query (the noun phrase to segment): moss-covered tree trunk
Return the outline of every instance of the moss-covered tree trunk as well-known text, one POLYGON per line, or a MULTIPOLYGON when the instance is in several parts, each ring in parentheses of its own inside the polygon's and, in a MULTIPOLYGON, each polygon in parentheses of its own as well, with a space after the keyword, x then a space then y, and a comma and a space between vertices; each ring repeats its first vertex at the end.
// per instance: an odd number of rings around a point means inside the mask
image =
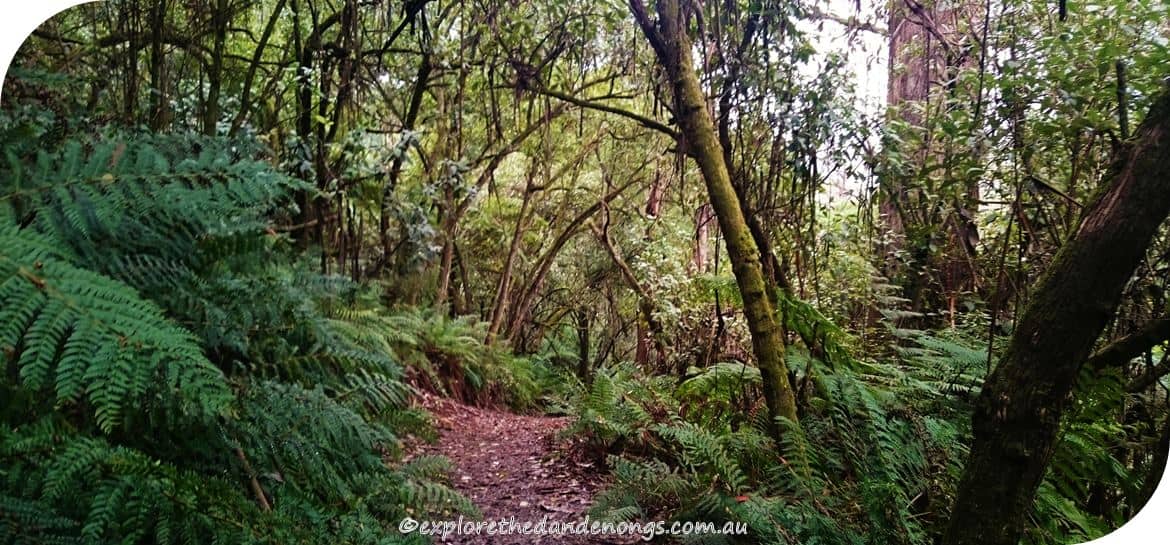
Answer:
POLYGON ((794 422, 797 418, 794 398, 784 359, 784 347, 781 331, 761 262, 761 256, 740 206, 703 92, 692 59, 692 45, 686 31, 688 3, 680 3, 676 0, 660 0, 656 3, 657 21, 652 23, 641 0, 629 0, 631 9, 669 78, 674 97, 676 117, 681 129, 683 147, 696 161, 700 167, 712 207, 723 235, 742 300, 752 339, 753 349, 763 380, 765 398, 771 418, 784 417, 794 422))
POLYGON ((1113 316, 1124 287, 1145 254, 1154 234, 1170 212, 1170 93, 1159 98, 1134 139, 1116 159, 1108 187, 1085 209, 1079 229, 1063 246, 1040 281, 1019 321, 1006 352, 985 383, 973 416, 974 439, 943 545, 1015 545, 1019 540, 1036 491, 1040 485, 1056 444, 1061 417, 1071 399, 1078 372, 1091 352, 1100 333, 1113 316))

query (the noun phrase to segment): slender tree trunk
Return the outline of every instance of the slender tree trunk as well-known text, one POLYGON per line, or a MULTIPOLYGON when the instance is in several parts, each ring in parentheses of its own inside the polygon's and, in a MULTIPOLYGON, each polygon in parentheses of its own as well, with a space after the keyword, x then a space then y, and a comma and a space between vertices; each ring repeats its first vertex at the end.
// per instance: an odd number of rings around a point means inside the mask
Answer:
POLYGON ((1063 412, 1070 400, 1077 376, 1100 334, 1114 314, 1124 288, 1170 210, 1170 98, 1170 92, 1157 100, 1135 138, 1115 160, 1110 184, 1084 212, 1079 230, 1065 243, 1038 284, 1018 323, 1006 352, 984 385, 973 415, 973 442, 943 545, 1013 545, 1018 542, 1035 495, 1054 451, 1063 412))
POLYGON ((586 310, 575 310, 574 313, 578 345, 578 376, 583 383, 588 384, 591 382, 590 349, 590 321, 589 317, 590 311, 586 310))
POLYGON ((693 264, 696 272, 700 274, 706 274, 710 257, 710 240, 711 222, 715 220, 710 205, 705 203, 698 208, 695 213, 695 223, 696 227, 695 244, 693 255, 693 264))
POLYGON ((251 91, 256 73, 259 68, 264 52, 284 8, 288 0, 278 0, 266 24, 248 67, 241 92, 239 109, 233 120, 230 133, 235 134, 242 126, 249 112, 251 101, 251 91))
MULTIPOLYGON (((296 96, 295 100, 297 145, 298 149, 294 153, 299 155, 298 159, 308 161, 311 156, 312 130, 312 92, 309 74, 312 69, 313 44, 311 36, 308 42, 302 41, 301 30, 301 10, 297 0, 292 0, 291 5, 293 16, 292 35, 294 50, 297 58, 296 89, 296 96)), ((298 215, 296 220, 301 229, 294 235, 302 248, 307 247, 313 238, 314 229, 313 224, 316 220, 315 202, 310 191, 300 190, 297 194, 298 215)))
POLYGON ((130 126, 136 125, 138 119, 139 89, 140 85, 138 80, 139 68, 139 53, 141 46, 138 36, 140 17, 140 8, 137 2, 133 2, 125 9, 119 11, 118 20, 119 29, 130 37, 126 42, 125 67, 123 73, 123 122, 130 126))
POLYGON ((208 95, 204 107, 203 130, 204 134, 213 135, 217 133, 217 125, 220 115, 219 101, 221 96, 223 64, 227 32, 230 16, 228 9, 228 0, 217 0, 212 16, 213 42, 211 64, 208 74, 208 95))
POLYGON ((535 191, 530 181, 526 189, 508 253, 500 277, 489 323, 485 344, 491 344, 494 340, 500 329, 508 303, 509 294, 511 290, 514 265, 520 249, 531 199, 535 191))
MULTIPOLYGON (((440 306, 446 304, 450 291, 453 264, 454 262, 456 238, 458 234, 458 218, 449 215, 443 220, 442 231, 445 235, 441 253, 439 272, 439 279, 435 301, 435 305, 440 306)), ((446 202, 454 202, 454 197, 450 196, 446 202)))
POLYGON ((150 127, 156 131, 160 130, 169 123, 166 87, 166 61, 163 50, 163 33, 166 21, 167 5, 166 0, 158 0, 151 9, 150 21, 151 33, 150 66, 151 85, 152 89, 151 100, 150 127))
POLYGON ((453 244, 453 251, 460 273, 459 277, 460 281, 459 289, 455 291, 452 306, 452 316, 457 317, 468 313, 471 300, 471 293, 468 267, 466 260, 457 243, 453 244))
POLYGON ((666 184, 660 172, 656 172, 648 194, 645 210, 646 215, 652 218, 657 218, 660 214, 664 194, 666 190, 666 184))
MULTIPOLYGON (((382 264, 390 263, 394 246, 390 234, 390 220, 392 213, 392 200, 408 149, 403 148, 400 155, 394 158, 383 189, 379 220, 379 225, 382 247, 382 264)), ((412 131, 415 127, 432 69, 431 58, 429 52, 424 52, 420 61, 410 101, 402 123, 402 131, 412 131)))
MULTIPOLYGON (((687 152, 694 157, 700 167, 711 203, 723 234, 743 302, 757 364, 761 372, 766 403, 772 420, 782 417, 795 423, 797 419, 795 400, 788 376, 780 327, 763 271, 760 254, 741 209, 704 95, 694 68, 683 5, 676 0, 659 0, 656 4, 658 17, 656 26, 649 18, 640 0, 629 0, 632 11, 669 77, 676 105, 675 109, 687 152)), ((773 431, 779 435, 779 427, 773 431)))

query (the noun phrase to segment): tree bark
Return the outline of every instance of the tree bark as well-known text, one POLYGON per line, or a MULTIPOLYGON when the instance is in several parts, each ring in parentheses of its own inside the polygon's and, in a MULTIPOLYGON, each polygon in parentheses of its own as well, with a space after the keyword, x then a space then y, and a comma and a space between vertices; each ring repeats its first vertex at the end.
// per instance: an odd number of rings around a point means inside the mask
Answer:
POLYGON ((978 180, 940 170, 943 180, 929 181, 932 166, 946 161, 947 145, 932 138, 937 130, 937 122, 931 119, 945 108, 938 102, 951 100, 958 91, 959 72, 972 66, 979 57, 968 54, 982 47, 969 28, 981 19, 981 4, 966 0, 947 6, 923 4, 913 0, 892 0, 889 9, 889 51, 890 59, 887 98, 890 117, 905 123, 924 136, 918 149, 904 150, 915 171, 911 175, 885 174, 880 181, 879 213, 890 238, 883 249, 887 255, 884 274, 897 280, 915 310, 932 309, 943 304, 953 308, 961 292, 975 289, 977 278, 974 256, 979 234, 974 218, 979 196, 978 180), (941 202, 925 199, 920 194, 935 192, 952 185, 941 202), (903 267, 896 255, 906 250, 917 263, 912 267, 903 267))
POLYGON ((231 124, 230 134, 236 134, 242 126, 249 112, 251 103, 251 91, 256 73, 259 68, 264 52, 284 8, 288 0, 278 0, 259 40, 246 73, 240 97, 240 103, 238 111, 231 124))
POLYGON ((230 17, 228 0, 217 0, 212 13, 213 43, 211 65, 208 74, 208 94, 204 107, 203 132, 207 135, 216 135, 220 113, 219 103, 223 79, 223 64, 228 26, 230 17))
MULTIPOLYGON (((638 308, 649 331, 644 331, 640 322, 638 330, 639 353, 641 353, 643 340, 648 334, 649 340, 653 343, 657 360, 656 364, 661 365, 665 359, 666 347, 666 339, 664 327, 654 314, 657 308, 654 298, 647 288, 640 283, 632 269, 615 246, 609 232, 610 218, 608 206, 603 201, 602 208, 604 213, 601 219, 601 225, 595 228, 595 235, 609 256, 625 282, 634 291, 638 298, 638 308)), ((648 358, 639 357, 637 362, 641 364, 648 363, 648 358)))
POLYGON ((715 219, 713 213, 709 204, 704 203, 695 211, 695 223, 696 229, 695 242, 695 246, 693 254, 693 264, 696 272, 704 275, 707 271, 710 254, 710 222, 715 219))
POLYGON ((590 311, 585 309, 573 310, 578 343, 578 367, 577 371, 578 377, 583 383, 587 385, 591 383, 591 371, 589 351, 590 347, 590 311))
MULTIPOLYGON (((394 247, 390 232, 390 223, 392 198, 398 182, 408 150, 403 146, 402 154, 394 158, 383 188, 379 219, 379 227, 382 246, 382 264, 390 263, 394 247)), ((403 132, 414 130, 424 96, 433 67, 429 52, 424 52, 420 61, 410 101, 402 123, 403 132)))
POLYGON ((529 204, 536 190, 530 180, 526 188, 509 249, 500 277, 484 344, 491 344, 494 340, 500 329, 508 302, 508 297, 512 287, 512 275, 516 258, 519 253, 523 235, 528 217, 529 204))
POLYGON ((1035 495, 1055 448, 1062 415, 1070 400, 1078 373, 1090 354, 1098 337, 1114 314, 1124 288, 1170 210, 1170 94, 1163 94, 1157 101, 1131 143, 1125 146, 1112 167, 1111 183, 1085 211, 1078 231, 1063 246, 1038 284, 1032 298, 1023 313, 1004 356, 984 384, 973 415, 973 442, 943 545, 1014 545, 1020 538, 1035 495))
MULTIPOLYGON (((731 260, 752 339, 753 349, 762 378, 765 398, 772 422, 781 416, 795 423, 797 419, 794 395, 788 378, 780 327, 763 271, 760 254, 740 206, 703 92, 694 68, 691 42, 687 34, 684 7, 676 0, 660 0, 656 3, 657 21, 652 23, 641 0, 629 0, 630 8, 669 78, 676 106, 675 110, 686 150, 698 163, 731 260)), ((777 427, 772 431, 778 436, 780 431, 777 427)))
POLYGON ((151 95, 151 108, 149 124, 152 130, 158 131, 165 127, 169 124, 169 114, 167 94, 166 71, 166 60, 163 49, 164 42, 163 35, 168 7, 165 0, 160 0, 152 8, 150 14, 151 37, 150 60, 150 80, 153 91, 151 95))

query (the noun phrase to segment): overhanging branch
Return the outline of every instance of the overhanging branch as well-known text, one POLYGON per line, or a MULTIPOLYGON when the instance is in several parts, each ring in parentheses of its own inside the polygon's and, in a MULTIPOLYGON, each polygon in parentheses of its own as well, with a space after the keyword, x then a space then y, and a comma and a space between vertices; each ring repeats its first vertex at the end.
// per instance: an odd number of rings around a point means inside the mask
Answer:
POLYGON ((614 114, 634 121, 645 127, 662 133, 677 141, 679 137, 678 132, 664 124, 648 117, 640 115, 630 111, 605 104, 573 96, 562 92, 541 87, 532 89, 532 92, 554 98, 584 108, 614 114))
POLYGON ((1086 365, 1095 369, 1103 369, 1121 365, 1138 356, 1155 345, 1170 339, 1170 316, 1154 320, 1138 331, 1114 341, 1088 358, 1086 365))

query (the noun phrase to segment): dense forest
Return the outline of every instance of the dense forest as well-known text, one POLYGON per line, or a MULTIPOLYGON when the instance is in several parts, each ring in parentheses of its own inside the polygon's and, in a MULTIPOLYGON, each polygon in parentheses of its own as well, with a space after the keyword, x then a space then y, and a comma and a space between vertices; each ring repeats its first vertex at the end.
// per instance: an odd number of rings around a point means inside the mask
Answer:
POLYGON ((1161 0, 892 0, 880 3, 815 0, 108 0, 76 6, 48 20, 28 37, 4 78, 0 123, 0 543, 632 543, 644 537, 687 543, 989 545, 1077 543, 1109 533, 1140 511, 1163 476, 1170 440, 1170 5, 1161 0), (621 522, 703 521, 746 531, 681 535, 437 536, 402 531, 404 521, 509 518, 621 522))

